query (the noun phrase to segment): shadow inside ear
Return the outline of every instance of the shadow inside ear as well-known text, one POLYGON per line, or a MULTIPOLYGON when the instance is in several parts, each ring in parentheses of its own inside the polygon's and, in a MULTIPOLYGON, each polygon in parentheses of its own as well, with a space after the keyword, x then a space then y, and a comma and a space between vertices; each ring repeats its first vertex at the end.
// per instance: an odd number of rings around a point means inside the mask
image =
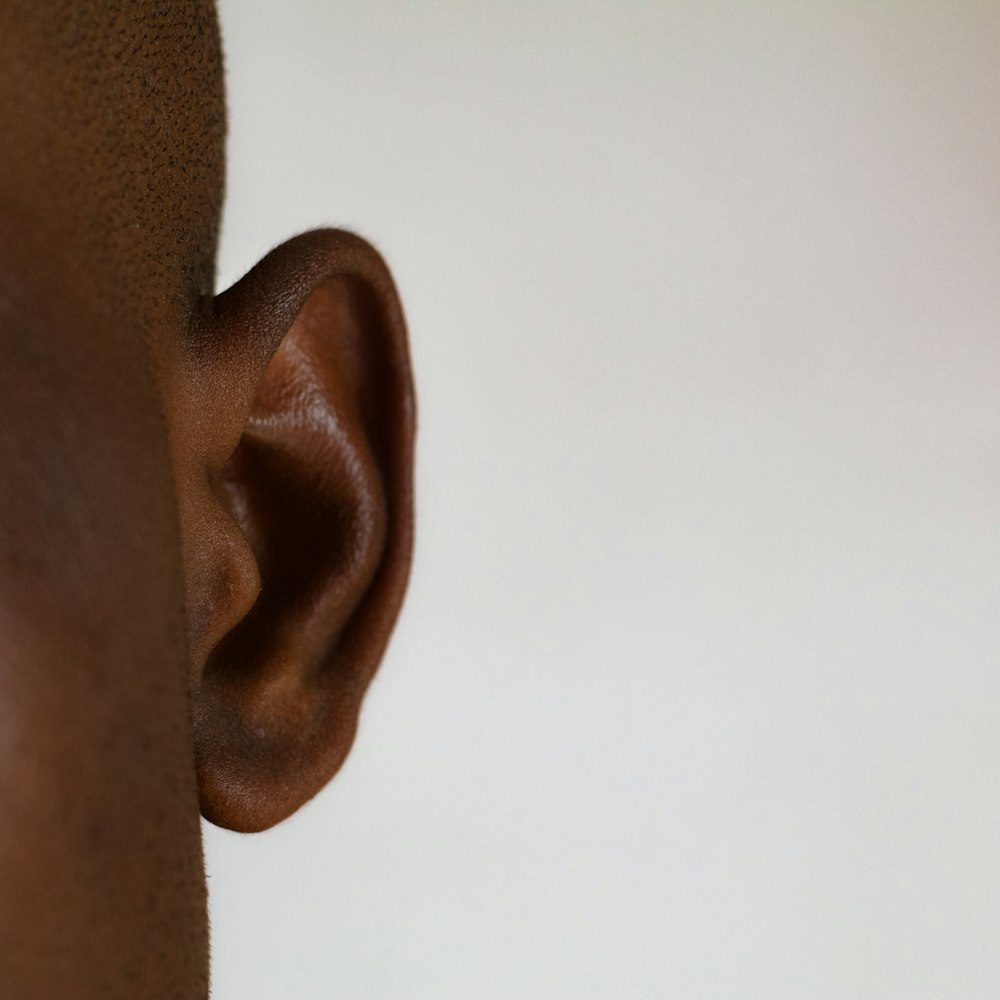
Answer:
MULTIPOLYGON (((256 383, 243 435, 223 471, 224 493, 258 563, 261 587, 256 603, 211 652, 196 683, 193 714, 203 815, 219 825, 241 831, 263 830, 284 818, 315 794, 339 769, 353 742, 362 697, 382 656, 403 597, 412 548, 412 483, 413 399, 403 318, 388 275, 374 250, 350 236, 347 268, 339 232, 315 281, 298 285, 302 304, 256 383)), ((257 283, 259 310, 287 304, 287 283, 257 283)), ((238 357, 231 339, 239 336, 239 318, 229 316, 227 357, 238 357)), ((304 245, 315 268, 315 243, 304 245)), ((293 266, 292 288, 301 275, 293 266)), ((246 321, 252 331, 255 311, 246 321)))

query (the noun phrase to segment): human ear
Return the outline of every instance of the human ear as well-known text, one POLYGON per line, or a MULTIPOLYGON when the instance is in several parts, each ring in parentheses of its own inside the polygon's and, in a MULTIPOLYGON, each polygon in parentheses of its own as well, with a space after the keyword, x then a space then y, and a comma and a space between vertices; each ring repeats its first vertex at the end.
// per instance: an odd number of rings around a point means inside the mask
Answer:
POLYGON ((282 244, 210 306, 192 328, 168 410, 177 483, 192 670, 193 723, 202 813, 215 824, 239 831, 263 830, 290 815, 334 776, 351 747, 363 695, 382 656, 402 601, 411 557, 414 403, 404 321, 390 275, 376 252, 358 237, 336 230, 319 230, 282 244))

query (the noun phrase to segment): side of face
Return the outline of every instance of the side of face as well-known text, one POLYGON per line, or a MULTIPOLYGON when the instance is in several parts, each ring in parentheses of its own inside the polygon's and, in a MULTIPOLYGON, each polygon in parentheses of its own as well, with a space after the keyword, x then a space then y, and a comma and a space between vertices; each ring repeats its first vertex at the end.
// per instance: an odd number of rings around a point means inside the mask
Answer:
POLYGON ((313 230, 278 247, 231 289, 216 295, 213 275, 224 178, 225 109, 218 29, 212 0, 8 0, 0 9, 0 511, 0 924, 0 994, 29 998, 207 996, 208 927, 199 815, 238 831, 261 831, 288 816, 333 777, 351 746, 363 695, 382 655, 401 605, 411 558, 414 403, 404 319, 389 271, 370 245, 342 230, 313 230))
MULTIPOLYGON (((13 0, 0 11, 0 110, 7 144, 0 165, 0 349, 11 383, 4 399, 14 446, 30 440, 53 467, 76 468, 95 482, 92 490, 52 487, 52 521, 66 525, 37 544, 21 530, 7 562, 36 558, 46 593, 68 581, 63 606, 71 606, 89 585, 94 614, 158 648, 148 661, 183 659, 185 701, 161 701, 173 740, 162 756, 182 784, 193 774, 201 810, 212 822, 241 831, 261 830, 288 816, 331 778, 351 747, 363 694, 382 656, 402 601, 411 558, 414 401, 404 319, 390 274, 372 246, 340 230, 315 230, 278 247, 230 290, 215 294, 214 270, 224 171, 225 116, 218 30, 211 0, 120 2, 109 0, 13 0), (21 400, 29 371, 51 390, 39 421, 21 400), (149 594, 127 615, 136 561, 153 567, 149 594), (85 510, 94 544, 103 565, 92 566, 72 530, 85 510), (141 539, 123 556, 121 531, 141 539)), ((159 682, 137 670, 121 679, 119 710, 140 734, 159 682)), ((7 482, 12 505, 30 525, 37 507, 25 484, 35 473, 30 461, 7 482)), ((27 617, 46 620, 37 603, 25 599, 27 617)))

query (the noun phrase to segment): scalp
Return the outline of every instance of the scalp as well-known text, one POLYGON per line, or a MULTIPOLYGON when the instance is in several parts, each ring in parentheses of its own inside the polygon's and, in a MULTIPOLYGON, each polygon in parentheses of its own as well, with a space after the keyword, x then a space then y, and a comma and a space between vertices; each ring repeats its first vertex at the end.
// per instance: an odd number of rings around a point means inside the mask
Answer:
POLYGON ((224 178, 225 111, 222 61, 213 0, 5 0, 0 9, 0 131, 7 147, 0 159, 0 240, 10 236, 8 218, 28 219, 34 232, 42 232, 92 272, 92 281, 106 281, 119 297, 136 305, 151 298, 189 299, 212 291, 224 178))

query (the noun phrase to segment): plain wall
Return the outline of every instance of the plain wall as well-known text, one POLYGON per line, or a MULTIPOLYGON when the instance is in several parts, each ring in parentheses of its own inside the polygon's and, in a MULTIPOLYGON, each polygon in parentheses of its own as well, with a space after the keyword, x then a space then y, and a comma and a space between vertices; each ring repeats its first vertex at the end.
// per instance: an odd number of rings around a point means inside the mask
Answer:
POLYGON ((429 2, 224 0, 221 7, 230 85, 231 154, 220 280, 226 286, 282 238, 318 224, 346 225, 373 239, 393 266, 408 314, 420 397, 418 548, 409 600, 388 656, 367 701, 354 754, 328 790, 275 831, 249 838, 207 828, 216 1000, 584 998, 983 998, 1000 996, 1000 11, 996 3, 429 2))

